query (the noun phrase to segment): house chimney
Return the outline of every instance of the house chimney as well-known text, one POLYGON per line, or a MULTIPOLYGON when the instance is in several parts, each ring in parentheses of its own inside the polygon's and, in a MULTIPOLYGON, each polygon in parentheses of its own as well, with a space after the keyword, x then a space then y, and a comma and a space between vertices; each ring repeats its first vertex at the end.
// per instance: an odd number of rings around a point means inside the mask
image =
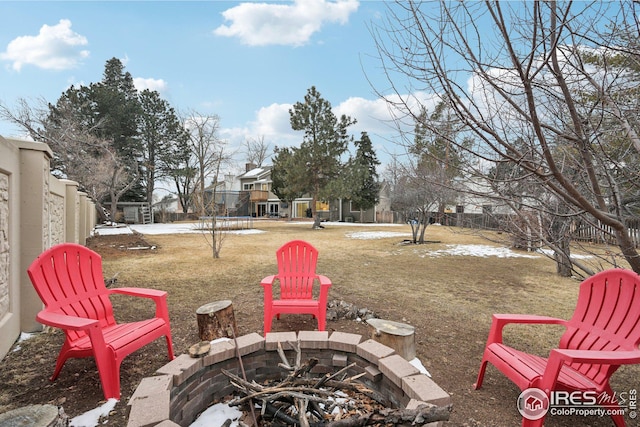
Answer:
POLYGON ((245 172, 249 172, 251 170, 256 168, 256 165, 253 163, 246 163, 245 166, 246 169, 245 172))

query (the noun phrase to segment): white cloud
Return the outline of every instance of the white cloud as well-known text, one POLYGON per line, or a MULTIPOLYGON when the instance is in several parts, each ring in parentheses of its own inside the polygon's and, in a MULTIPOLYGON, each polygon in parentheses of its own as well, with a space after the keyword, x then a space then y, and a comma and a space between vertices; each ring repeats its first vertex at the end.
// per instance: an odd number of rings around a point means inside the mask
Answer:
POLYGON ((252 128, 258 135, 271 136, 290 134, 294 132, 291 128, 289 111, 293 106, 290 104, 275 104, 275 103, 265 107, 263 107, 258 110, 256 116, 256 121, 252 123, 252 128))
POLYGON ((13 70, 20 71, 24 64, 31 64, 43 69, 62 70, 76 67, 81 60, 89 56, 89 51, 80 49, 79 47, 89 45, 86 37, 72 31, 71 26, 71 20, 62 19, 55 26, 43 25, 37 36, 21 36, 14 39, 7 45, 6 51, 0 54, 0 59, 11 61, 13 70))
POLYGON ((347 23, 349 15, 357 10, 359 4, 358 0, 338 0, 334 2, 325 0, 296 0, 291 4, 243 3, 227 10, 222 13, 226 21, 231 21, 230 25, 222 25, 214 30, 214 34, 227 37, 238 37, 242 43, 250 46, 283 45, 300 46, 307 43, 312 35, 320 30, 323 24, 335 22, 342 24, 347 23))
MULTIPOLYGON (((384 164, 388 162, 391 154, 402 150, 400 145, 396 145, 400 139, 398 126, 402 126, 405 131, 412 132, 414 124, 410 117, 405 118, 406 123, 398 123, 393 120, 407 113, 400 110, 400 104, 405 109, 417 109, 420 103, 430 109, 436 103, 438 98, 425 92, 416 92, 410 96, 406 95, 399 95, 388 96, 388 101, 379 98, 375 99, 368 99, 360 97, 350 97, 333 107, 333 111, 338 117, 343 114, 357 119, 357 124, 349 128, 349 133, 358 139, 362 131, 367 131, 374 145, 379 160, 384 164)), ((304 136, 303 132, 291 130, 289 110, 294 106, 288 103, 277 104, 273 103, 256 111, 254 120, 248 122, 243 126, 220 128, 220 136, 229 143, 230 150, 238 152, 237 161, 242 160, 244 140, 261 137, 272 147, 282 147, 299 146, 304 136)))
POLYGON ((134 85, 138 91, 142 91, 148 89, 152 91, 156 91, 160 93, 164 92, 168 86, 167 82, 162 79, 146 78, 133 78, 134 85))

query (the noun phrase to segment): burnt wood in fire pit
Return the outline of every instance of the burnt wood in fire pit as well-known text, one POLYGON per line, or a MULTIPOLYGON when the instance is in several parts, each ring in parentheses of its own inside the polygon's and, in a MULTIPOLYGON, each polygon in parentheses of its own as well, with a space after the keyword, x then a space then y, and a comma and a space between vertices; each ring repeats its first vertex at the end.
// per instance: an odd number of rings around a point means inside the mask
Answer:
POLYGON ((423 404, 414 409, 388 409, 389 402, 379 393, 369 389, 364 385, 355 381, 364 374, 347 377, 347 373, 355 364, 350 365, 333 373, 327 373, 319 378, 311 377, 309 373, 319 361, 312 357, 300 366, 300 343, 288 343, 296 352, 296 362, 292 365, 285 357, 280 343, 278 342, 279 355, 283 361, 278 366, 289 371, 289 375, 281 381, 270 384, 259 384, 255 382, 249 382, 226 370, 222 371, 237 390, 238 396, 228 404, 232 406, 257 405, 261 408, 261 415, 264 420, 270 419, 279 421, 288 425, 307 427, 349 427, 373 425, 421 425, 432 422, 448 420, 451 406, 439 407, 435 405, 423 404))

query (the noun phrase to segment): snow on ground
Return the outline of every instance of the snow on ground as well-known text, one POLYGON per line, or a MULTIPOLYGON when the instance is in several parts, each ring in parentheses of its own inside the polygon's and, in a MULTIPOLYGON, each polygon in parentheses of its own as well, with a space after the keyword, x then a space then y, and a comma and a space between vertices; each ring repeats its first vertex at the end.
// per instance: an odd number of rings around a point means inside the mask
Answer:
POLYGON ((411 233, 392 232, 370 231, 363 231, 361 232, 346 233, 346 237, 353 239, 363 240, 378 239, 395 237, 402 238, 410 238, 412 237, 411 233))
POLYGON ((227 404, 218 403, 207 408, 189 427, 211 427, 222 426, 228 419, 232 420, 230 427, 235 427, 239 426, 238 420, 244 414, 235 407, 231 407, 227 404))
MULTIPOLYGON (((21 333, 17 341, 19 343, 23 341, 27 340, 35 336, 35 333, 29 333, 21 332, 21 333)), ((16 352, 21 350, 21 347, 18 343, 12 351, 16 352)))
POLYGON ((477 245, 469 244, 467 245, 446 245, 447 249, 436 250, 427 252, 425 256, 435 257, 446 256, 466 256, 487 257, 491 256, 501 258, 515 257, 530 258, 537 258, 540 256, 527 253, 522 253, 516 252, 504 247, 498 247, 486 245, 477 245))
MULTIPOLYGON (((178 223, 131 224, 101 225, 95 227, 93 234, 103 236, 107 235, 128 234, 135 232, 151 235, 168 234, 201 233, 200 223, 196 222, 182 222, 178 223)), ((398 227, 403 224, 386 224, 331 222, 323 222, 324 226, 344 226, 367 227, 373 226, 398 227)), ((264 231, 256 229, 246 229, 242 230, 232 230, 228 233, 241 234, 252 234, 263 233, 264 231)), ((309 226, 311 222, 305 221, 291 221, 287 224, 294 225, 302 225, 309 226)), ((405 233, 398 233, 405 237, 405 233)))
MULTIPOLYGON (((152 224, 135 224, 125 225, 119 224, 116 226, 98 226, 94 229, 93 234, 98 236, 125 234, 132 234, 135 232, 148 235, 175 234, 202 233, 204 231, 199 227, 199 223, 168 223, 166 224, 158 223, 152 224)), ((255 234, 262 233, 265 231, 254 229, 245 229, 241 230, 230 230, 229 233, 236 234, 255 234)))
POLYGON ((113 398, 107 400, 107 402, 102 405, 98 407, 73 418, 70 421, 70 427, 92 427, 97 426, 101 418, 106 418, 109 414, 115 407, 118 400, 113 398))

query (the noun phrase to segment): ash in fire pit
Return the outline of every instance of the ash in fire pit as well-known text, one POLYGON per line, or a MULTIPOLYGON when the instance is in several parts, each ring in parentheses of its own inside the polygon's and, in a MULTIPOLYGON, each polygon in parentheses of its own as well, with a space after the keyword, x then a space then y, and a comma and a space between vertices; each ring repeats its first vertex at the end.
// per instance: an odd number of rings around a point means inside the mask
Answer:
POLYGON ((272 332, 264 338, 254 333, 237 338, 237 349, 234 341, 216 342, 205 357, 196 359, 183 354, 158 370, 156 376, 143 379, 130 401, 129 427, 154 426, 160 424, 164 427, 189 426, 203 410, 215 402, 225 402, 248 409, 243 421, 246 425, 253 425, 252 407, 256 418, 263 426, 290 425, 339 427, 374 425, 425 425, 432 421, 447 419, 450 408, 450 397, 428 377, 388 347, 373 340, 363 340, 360 335, 340 332, 312 331, 272 332))

